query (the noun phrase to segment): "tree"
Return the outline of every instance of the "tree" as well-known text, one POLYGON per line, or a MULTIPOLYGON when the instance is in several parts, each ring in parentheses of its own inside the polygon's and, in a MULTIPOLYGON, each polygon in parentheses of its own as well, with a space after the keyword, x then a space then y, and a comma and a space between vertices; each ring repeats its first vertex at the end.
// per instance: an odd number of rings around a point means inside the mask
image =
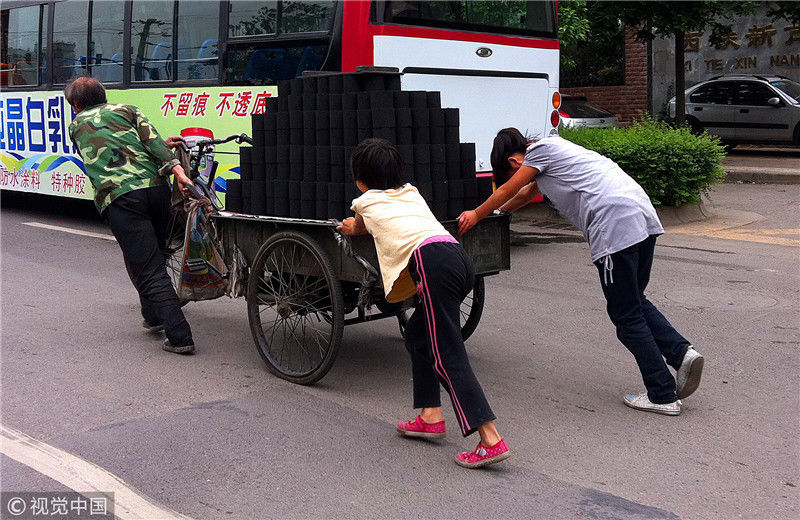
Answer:
MULTIPOLYGON (((651 41, 656 37, 673 37, 675 42, 675 65, 676 125, 683 126, 685 119, 685 80, 684 57, 685 36, 687 32, 699 31, 712 27, 712 41, 730 32, 730 24, 725 24, 738 16, 752 12, 762 3, 758 2, 724 2, 707 0, 686 2, 680 1, 663 2, 646 1, 610 2, 598 2, 597 16, 606 18, 605 24, 617 20, 636 30, 636 40, 643 42, 651 41)), ((771 2, 771 4, 795 4, 799 2, 771 2)), ((790 12, 782 7, 776 6, 782 12, 790 12)))
POLYGON ((618 19, 605 20, 611 23, 598 23, 595 10, 602 7, 603 2, 591 1, 563 1, 559 3, 558 22, 560 46, 561 87, 582 86, 587 83, 595 86, 620 84, 624 79, 624 27, 618 19))
POLYGON ((558 14, 558 33, 560 44, 560 49, 561 65, 566 69, 573 69, 576 65, 575 59, 572 57, 575 53, 578 46, 586 41, 590 33, 591 25, 587 12, 587 1, 570 1, 560 3, 558 14))
POLYGON ((800 1, 770 1, 766 3, 768 16, 775 20, 784 19, 795 25, 800 24, 800 1))

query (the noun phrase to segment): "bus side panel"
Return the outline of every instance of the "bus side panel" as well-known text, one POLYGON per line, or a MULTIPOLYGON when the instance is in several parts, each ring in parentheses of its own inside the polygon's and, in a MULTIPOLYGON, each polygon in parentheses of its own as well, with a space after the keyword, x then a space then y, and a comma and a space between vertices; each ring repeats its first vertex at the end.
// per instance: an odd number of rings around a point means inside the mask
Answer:
POLYGON ((440 90, 443 106, 459 108, 461 113, 461 141, 476 143, 478 172, 490 170, 489 156, 494 136, 499 129, 513 126, 532 137, 545 137, 555 130, 550 123, 552 93, 558 89, 559 55, 558 49, 536 47, 541 43, 531 39, 530 47, 397 36, 375 36, 374 41, 374 53, 375 65, 397 67, 403 72, 402 84, 404 90, 440 90), (489 57, 481 57, 477 51, 480 47, 491 50, 489 57))
POLYGON ((93 190, 83 171, 83 162, 73 148, 68 133, 68 127, 75 115, 61 92, 5 92, 0 93, 0 189, 5 190, 21 191, 76 198, 93 199, 93 190))
POLYGON ((549 90, 547 81, 543 79, 412 74, 405 74, 402 78, 402 90, 417 90, 440 91, 442 106, 460 108, 460 141, 476 143, 476 171, 490 171, 491 167, 489 158, 494 137, 501 128, 516 127, 525 135, 533 137, 544 137, 550 133, 548 104, 549 90))
MULTIPOLYGON (((67 129, 74 116, 60 91, 45 92, 0 92, 0 188, 4 190, 24 191, 50 195, 92 199, 94 195, 92 187, 83 173, 83 162, 72 146, 67 129)), ((107 94, 109 102, 134 105, 152 122, 162 137, 179 134, 183 128, 196 127, 209 128, 217 138, 242 133, 252 135, 251 114, 263 112, 265 99, 277 95, 277 86, 260 87, 183 87, 118 90, 108 89, 107 94)), ((238 144, 229 143, 218 148, 215 159, 220 163, 217 173, 216 189, 224 201, 227 178, 239 178, 238 144)))

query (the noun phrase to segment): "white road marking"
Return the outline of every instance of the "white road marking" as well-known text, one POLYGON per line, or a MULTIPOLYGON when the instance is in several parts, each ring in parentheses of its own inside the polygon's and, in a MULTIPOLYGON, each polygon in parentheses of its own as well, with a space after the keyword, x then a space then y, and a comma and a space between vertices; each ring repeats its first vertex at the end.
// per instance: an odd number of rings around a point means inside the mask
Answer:
POLYGON ((24 222, 23 225, 40 228, 59 231, 84 236, 103 239, 107 240, 116 241, 115 237, 112 235, 104 233, 98 233, 60 226, 53 225, 36 222, 24 222))
POLYGON ((0 425, 0 453, 37 471, 78 492, 114 492, 114 515, 124 520, 162 520, 191 520, 189 517, 158 505, 128 485, 123 480, 104 469, 92 463, 33 438, 17 430, 0 425))

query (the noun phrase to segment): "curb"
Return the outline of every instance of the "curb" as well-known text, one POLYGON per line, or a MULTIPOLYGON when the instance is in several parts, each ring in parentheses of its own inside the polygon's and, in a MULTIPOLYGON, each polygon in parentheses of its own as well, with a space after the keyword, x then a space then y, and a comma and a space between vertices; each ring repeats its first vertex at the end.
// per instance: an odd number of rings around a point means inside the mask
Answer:
POLYGON ((800 184, 800 171, 789 168, 771 168, 770 171, 761 171, 746 167, 727 167, 724 182, 728 183, 735 182, 743 182, 765 184, 800 184))
MULTIPOLYGON (((702 201, 697 203, 689 204, 677 207, 667 206, 657 206, 656 211, 661 222, 664 227, 671 227, 706 220, 711 217, 711 213, 702 201)), ((543 202, 542 203, 530 204, 513 213, 515 220, 528 221, 538 221, 561 222, 569 224, 569 222, 547 203, 543 202)))

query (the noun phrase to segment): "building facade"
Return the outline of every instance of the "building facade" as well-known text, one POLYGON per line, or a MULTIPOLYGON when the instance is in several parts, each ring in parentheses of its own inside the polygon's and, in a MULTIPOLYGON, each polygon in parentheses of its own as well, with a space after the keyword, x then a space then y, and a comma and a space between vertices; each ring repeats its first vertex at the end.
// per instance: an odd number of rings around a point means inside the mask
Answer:
MULTIPOLYGON (((687 88, 702 81, 727 74, 778 75, 800 82, 800 27, 783 20, 770 20, 763 10, 752 15, 739 19, 731 25, 732 33, 725 41, 713 46, 710 42, 711 30, 687 33, 685 40, 685 71, 687 88)), ((618 85, 561 87, 561 92, 566 95, 586 96, 590 102, 604 108, 618 117, 622 125, 629 125, 640 113, 647 112, 658 118, 666 116, 666 104, 675 94, 674 38, 657 38, 648 45, 636 41, 632 29, 625 33, 623 81, 618 85)))

